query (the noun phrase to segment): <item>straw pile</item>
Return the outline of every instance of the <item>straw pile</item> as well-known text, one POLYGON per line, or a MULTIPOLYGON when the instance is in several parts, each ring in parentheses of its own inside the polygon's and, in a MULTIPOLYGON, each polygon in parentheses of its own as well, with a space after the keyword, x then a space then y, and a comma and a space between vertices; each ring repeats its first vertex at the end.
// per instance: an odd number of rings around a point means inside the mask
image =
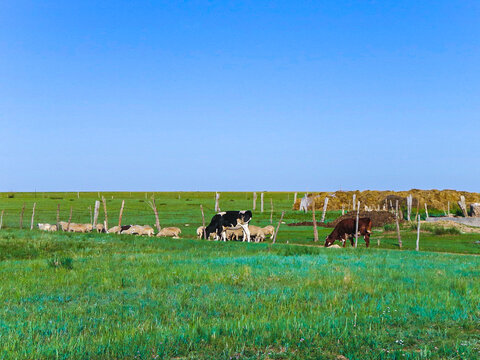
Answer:
MULTIPOLYGON (((449 190, 425 190, 413 189, 409 191, 374 191, 370 190, 362 191, 347 191, 325 192, 321 192, 310 194, 309 197, 314 197, 315 201, 316 209, 322 209, 325 197, 329 197, 328 210, 341 210, 343 205, 345 210, 352 210, 352 200, 354 193, 356 196, 356 201, 361 201, 361 209, 367 206, 373 209, 382 209, 386 202, 388 208, 391 200, 394 207, 395 205, 395 200, 399 200, 400 206, 406 206, 406 198, 409 194, 413 196, 413 208, 416 208, 418 203, 420 208, 423 208, 425 203, 428 205, 429 209, 447 210, 447 203, 450 202, 450 208, 452 212, 458 209, 457 201, 459 201, 461 195, 465 196, 466 204, 480 202, 480 193, 472 193, 463 191, 449 190)), ((300 198, 293 206, 293 210, 299 210, 300 198)))

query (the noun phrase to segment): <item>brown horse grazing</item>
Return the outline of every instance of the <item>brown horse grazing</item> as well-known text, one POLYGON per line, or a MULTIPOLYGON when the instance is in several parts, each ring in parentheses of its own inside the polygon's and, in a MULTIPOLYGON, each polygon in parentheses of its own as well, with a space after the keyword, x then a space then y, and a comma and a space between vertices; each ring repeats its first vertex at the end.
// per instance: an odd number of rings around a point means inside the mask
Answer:
MULTIPOLYGON (((351 245, 354 246, 353 236, 355 236, 356 224, 356 219, 344 219, 337 224, 331 234, 326 237, 325 246, 326 248, 333 244, 335 240, 341 240, 343 243, 343 247, 345 247, 347 239, 350 239, 351 245)), ((364 236, 364 240, 367 248, 369 247, 370 237, 372 225, 372 222, 370 218, 359 218, 358 231, 361 236, 364 236)))

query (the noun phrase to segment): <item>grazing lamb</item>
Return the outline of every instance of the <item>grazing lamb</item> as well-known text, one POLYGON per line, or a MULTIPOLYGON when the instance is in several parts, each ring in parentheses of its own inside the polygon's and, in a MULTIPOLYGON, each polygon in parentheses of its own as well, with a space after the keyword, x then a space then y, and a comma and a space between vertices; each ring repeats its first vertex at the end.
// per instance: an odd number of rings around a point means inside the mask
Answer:
POLYGON ((108 229, 107 233, 121 234, 119 233, 122 231, 122 227, 118 226, 115 226, 108 229))
POLYGON ((165 227, 167 228, 162 228, 158 234, 155 236, 159 237, 163 237, 161 236, 168 237, 179 238, 179 234, 181 233, 181 229, 177 227, 165 227))
POLYGON ((255 237, 255 242, 261 242, 265 241, 265 239, 266 237, 264 232, 262 228, 260 231, 258 231, 257 235, 255 237))
POLYGON ((39 229, 39 230, 48 231, 57 231, 57 225, 52 225, 47 223, 43 224, 44 223, 38 223, 37 225, 39 229))
POLYGON ((129 234, 144 235, 153 236, 154 234, 154 230, 151 226, 147 225, 142 226, 138 225, 132 225, 127 230, 123 230, 122 229, 121 234, 129 234))
POLYGON ((275 230, 274 226, 270 225, 263 227, 263 231, 266 236, 269 235, 270 235, 270 238, 274 238, 273 237, 275 230))
POLYGON ((67 229, 68 223, 63 221, 60 221, 59 224, 62 230, 63 231, 67 231, 67 229))
MULTIPOLYGON (((93 228, 92 224, 82 224, 70 223, 70 227, 68 229, 69 232, 77 232, 82 233, 91 232, 93 228)), ((67 231, 68 223, 65 226, 65 230, 63 231, 67 231)))
POLYGON ((254 225, 249 225, 250 234, 252 238, 256 238, 257 235, 262 234, 265 239, 265 235, 262 228, 259 227, 254 225))
POLYGON ((238 229, 232 230, 228 229, 226 230, 226 234, 227 240, 234 240, 238 241, 239 239, 243 239, 244 233, 243 229, 238 229))
MULTIPOLYGON (((196 231, 196 232, 198 239, 202 239, 204 237, 203 232, 203 230, 206 228, 203 226, 199 226, 196 231)), ((218 240, 218 237, 216 233, 211 233, 209 237, 209 239, 216 240, 218 240)))

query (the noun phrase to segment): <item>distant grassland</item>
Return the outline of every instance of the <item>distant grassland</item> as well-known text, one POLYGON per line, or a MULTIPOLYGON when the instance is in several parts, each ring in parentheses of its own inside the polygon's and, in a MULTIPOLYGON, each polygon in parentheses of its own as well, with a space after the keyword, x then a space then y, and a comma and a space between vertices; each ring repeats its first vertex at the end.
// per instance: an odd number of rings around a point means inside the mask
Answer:
MULTIPOLYGON (((72 222, 87 223, 91 221, 89 206, 93 209, 95 201, 105 197, 107 204, 109 227, 117 225, 122 200, 125 200, 125 205, 122 224, 145 224, 154 225, 155 217, 147 202, 155 196, 161 227, 178 226, 182 231, 182 238, 196 238, 196 228, 202 224, 200 206, 203 205, 207 225, 214 213, 215 192, 98 192, 82 193, 71 192, 69 193, 0 193, 0 211, 5 209, 4 228, 18 228, 21 209, 25 203, 23 228, 29 230, 33 204, 36 203, 35 223, 56 223, 56 205, 60 204, 60 219, 67 222, 71 206, 73 210, 72 222)), ((263 226, 270 225, 270 198, 274 204, 273 225, 277 225, 281 212, 285 211, 284 223, 312 221, 312 212, 304 213, 292 209, 294 192, 264 192, 264 212, 260 212, 260 192, 258 192, 257 207, 253 214, 252 224, 263 226)), ((439 236, 429 233, 422 233, 421 250, 457 252, 462 253, 480 253, 480 246, 474 243, 480 239, 480 234, 454 234, 439 236)), ((283 224, 280 229, 277 243, 313 244, 313 227, 290 227, 283 224)), ((233 210, 252 209, 253 192, 221 192, 220 204, 221 210, 233 210)), ((381 239, 380 247, 393 249, 398 248, 395 232, 386 232, 376 229, 372 237, 371 246, 377 246, 377 240, 381 239)), ((402 237, 405 249, 415 249, 416 233, 410 226, 403 226, 402 237)), ((341 215, 341 210, 327 211, 326 222, 331 221, 341 215)), ((321 244, 332 229, 319 228, 319 238, 321 244)), ((104 223, 103 204, 100 209, 99 222, 104 223)), ((320 222, 322 212, 317 210, 316 219, 320 222)), ((363 238, 358 245, 364 246, 363 238)), ((304 196, 300 192, 297 197, 304 196)))
POLYGON ((102 234, 58 234, 13 230, 0 231, 0 244, 23 244, 24 254, 16 247, 4 246, 1 251, 10 259, 0 262, 0 339, 0 358, 51 359, 151 359, 164 358, 187 359, 344 359, 340 355, 350 359, 474 359, 480 357, 480 282, 480 257, 473 256, 366 249, 327 249, 303 246, 210 242, 199 240, 177 240, 102 234), (67 258, 71 259, 72 269, 59 265, 67 258))
MULTIPOLYGON (((463 234, 426 227, 421 237, 420 252, 413 252, 416 236, 415 227, 408 224, 402 226, 403 251, 398 251, 396 234, 390 227, 374 229, 370 249, 365 249, 363 240, 359 240, 359 249, 323 249, 313 242, 312 227, 295 227, 281 226, 277 244, 263 243, 217 242, 194 239, 196 227, 201 224, 200 204, 204 205, 207 222, 214 213, 214 193, 154 193, 162 226, 180 226, 183 239, 155 238, 108 234, 47 233, 29 229, 32 204, 37 203, 36 222, 55 222, 57 203, 61 208, 61 219, 67 220, 71 205, 74 210, 72 222, 90 222, 89 208, 98 197, 98 193, 74 193, 0 194, 0 211, 5 208, 4 223, 7 227, 0 232, 0 359, 395 359, 480 359, 480 256, 447 254, 441 252, 480 254, 480 234, 463 234), (24 230, 17 230, 20 210, 25 202, 24 230)), ((100 193, 108 199, 109 226, 116 225, 122 198, 126 201, 123 223, 154 224, 154 214, 145 202, 154 194, 136 193, 100 193)), ((294 193, 265 193, 265 212, 260 212, 260 193, 252 222, 263 226, 270 223, 270 196, 274 202, 273 223, 277 224, 281 211, 285 211, 285 223, 311 221, 311 215, 291 210, 294 193)), ((221 193, 221 210, 252 209, 252 193, 221 193)), ((327 212, 327 220, 336 219, 340 211, 327 212)), ((321 242, 331 229, 319 228, 321 242)))
MULTIPOLYGON (((215 193, 211 192, 111 192, 78 193, 0 193, 0 211, 5 210, 4 224, 8 227, 18 228, 21 208, 25 204, 24 224, 30 225, 30 220, 33 204, 36 203, 36 222, 43 222, 56 223, 56 205, 60 205, 60 219, 67 222, 71 206, 73 210, 72 222, 85 223, 91 221, 89 207, 93 209, 95 201, 105 197, 107 204, 109 226, 117 225, 122 200, 125 200, 125 207, 122 220, 122 224, 154 224, 155 220, 154 214, 148 204, 154 196, 159 213, 160 221, 162 226, 182 226, 186 224, 201 225, 201 218, 200 205, 203 205, 207 222, 214 215, 215 193)), ((270 199, 274 200, 274 221, 278 221, 281 211, 286 211, 288 219, 301 221, 311 219, 311 215, 307 215, 292 210, 294 193, 272 192, 266 192, 264 196, 264 212, 260 213, 260 193, 258 193, 257 206, 254 222, 260 224, 270 224, 270 199)), ((233 210, 252 209, 253 193, 237 192, 221 192, 220 203, 221 210, 233 210)), ((103 222, 104 218, 103 205, 100 210, 99 222, 103 222)), ((335 214, 331 213, 332 219, 339 215, 339 211, 335 214)), ((191 233, 195 233, 194 229, 191 233)))

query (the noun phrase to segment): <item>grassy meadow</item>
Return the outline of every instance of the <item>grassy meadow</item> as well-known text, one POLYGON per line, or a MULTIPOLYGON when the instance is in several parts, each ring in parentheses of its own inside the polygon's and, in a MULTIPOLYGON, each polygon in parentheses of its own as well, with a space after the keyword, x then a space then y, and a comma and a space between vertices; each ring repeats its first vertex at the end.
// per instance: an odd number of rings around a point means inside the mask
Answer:
MULTIPOLYGON (((74 222, 90 222, 89 208, 98 197, 98 193, 67 193, 7 194, 0 194, 0 210, 5 209, 4 226, 0 235, 0 359, 386 359, 480 359, 480 256, 479 234, 467 234, 422 232, 421 252, 412 251, 416 234, 410 225, 404 225, 402 230, 403 250, 398 250, 395 233, 390 228, 374 230, 370 249, 365 249, 362 239, 359 249, 324 249, 313 242, 312 227, 281 227, 277 244, 205 241, 194 239, 195 228, 201 224, 200 203, 204 206, 207 222, 213 214, 214 193, 155 193, 161 226, 180 226, 183 239, 155 238, 108 234, 47 233, 29 229, 32 203, 37 202, 36 222, 56 222, 56 204, 60 204, 62 220, 66 220, 72 205, 74 222), (18 230, 20 209, 25 202, 24 230, 18 230)), ((107 200, 109 226, 117 224, 121 200, 125 199, 124 223, 154 224, 154 215, 146 202, 153 194, 135 193, 101 193, 107 200)), ((273 222, 277 223, 281 211, 285 211, 285 223, 311 220, 311 215, 292 211, 293 193, 265 193, 265 213, 260 213, 260 194, 252 223, 264 226, 270 223, 270 196, 274 202, 273 222)), ((222 193, 220 203, 222 210, 251 208, 252 193, 222 193)), ((319 228, 321 240, 332 229, 319 228)), ((339 215, 338 211, 327 212, 330 221, 339 215)))

